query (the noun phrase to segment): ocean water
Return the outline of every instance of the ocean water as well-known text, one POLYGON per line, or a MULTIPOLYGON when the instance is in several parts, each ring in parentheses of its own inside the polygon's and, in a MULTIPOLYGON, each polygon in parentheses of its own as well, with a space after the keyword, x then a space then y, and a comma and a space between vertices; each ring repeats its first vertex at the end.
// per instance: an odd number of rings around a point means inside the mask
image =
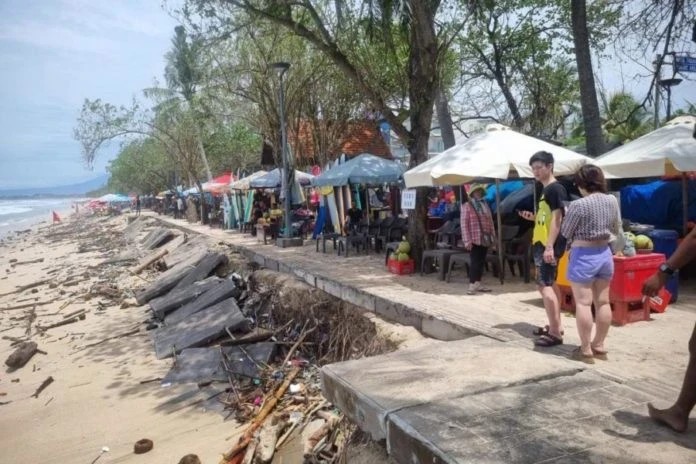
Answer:
POLYGON ((74 202, 81 199, 76 198, 47 198, 43 199, 0 199, 0 240, 15 231, 28 229, 42 222, 51 223, 52 219, 52 212, 55 211, 61 217, 69 215, 73 206, 74 202))

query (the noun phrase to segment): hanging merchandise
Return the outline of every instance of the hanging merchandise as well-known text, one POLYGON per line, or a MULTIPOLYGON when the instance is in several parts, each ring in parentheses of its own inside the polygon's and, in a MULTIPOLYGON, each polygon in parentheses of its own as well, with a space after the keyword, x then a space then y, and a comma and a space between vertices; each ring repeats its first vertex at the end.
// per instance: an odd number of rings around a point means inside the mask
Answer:
POLYGON ((319 201, 320 196, 319 192, 317 188, 313 188, 311 191, 310 198, 310 203, 315 206, 319 204, 320 199, 319 201))
POLYGON ((360 193, 360 189, 359 185, 356 184, 354 187, 355 191, 355 204, 358 209, 362 210, 362 203, 360 193))
POLYGON ((335 195, 338 213, 338 222, 334 224, 335 228, 335 231, 340 233, 343 229, 346 211, 344 205, 344 200, 343 191, 342 187, 335 187, 335 195))

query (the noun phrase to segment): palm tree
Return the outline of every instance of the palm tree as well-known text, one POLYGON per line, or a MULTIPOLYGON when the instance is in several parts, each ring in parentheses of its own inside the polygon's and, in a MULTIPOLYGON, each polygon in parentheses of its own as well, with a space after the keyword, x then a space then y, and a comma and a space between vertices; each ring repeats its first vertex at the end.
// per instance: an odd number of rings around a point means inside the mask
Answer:
MULTIPOLYGON (((195 99, 198 88, 203 78, 202 51, 202 45, 200 40, 194 39, 189 42, 185 28, 181 26, 176 26, 171 50, 165 54, 166 63, 165 70, 165 78, 170 89, 179 93, 187 103, 190 110, 195 111, 195 99)), ((200 126, 198 126, 198 147, 205 167, 208 180, 212 180, 212 175, 202 141, 200 126)))
POLYGON ((619 92, 611 95, 608 101, 604 99, 604 107, 603 128, 607 139, 612 145, 617 144, 622 145, 643 135, 650 131, 649 116, 648 112, 639 104, 631 94, 624 92, 619 92))
POLYGON ((182 103, 186 106, 186 110, 194 114, 197 127, 197 146, 206 171, 207 179, 212 180, 212 175, 202 141, 201 128, 201 122, 202 116, 198 113, 197 95, 204 77, 203 72, 202 52, 203 48, 200 40, 195 38, 190 39, 183 26, 176 26, 174 36, 171 41, 173 47, 165 55, 166 62, 165 69, 165 77, 167 84, 167 88, 154 87, 144 90, 146 96, 155 98, 158 102, 155 108, 159 110, 164 110, 179 107, 182 103))

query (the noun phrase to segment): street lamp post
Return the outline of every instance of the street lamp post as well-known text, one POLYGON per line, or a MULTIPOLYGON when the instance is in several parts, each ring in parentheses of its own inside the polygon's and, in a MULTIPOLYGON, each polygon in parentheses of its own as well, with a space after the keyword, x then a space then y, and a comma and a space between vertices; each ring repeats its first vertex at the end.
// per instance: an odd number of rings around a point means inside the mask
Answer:
POLYGON ((667 93, 667 109, 666 120, 669 121, 671 117, 671 87, 678 85, 683 81, 679 78, 671 78, 669 79, 663 79, 659 81, 659 84, 666 89, 667 93))
POLYGON ((291 246, 302 246, 302 239, 294 240, 292 236, 291 213, 292 191, 294 180, 294 171, 289 159, 287 147, 287 139, 284 109, 284 96, 283 79, 285 72, 290 68, 290 63, 284 62, 276 62, 269 66, 279 74, 279 106, 281 137, 281 154, 283 166, 284 192, 284 230, 283 237, 279 238, 277 242, 278 246, 284 247, 291 246))

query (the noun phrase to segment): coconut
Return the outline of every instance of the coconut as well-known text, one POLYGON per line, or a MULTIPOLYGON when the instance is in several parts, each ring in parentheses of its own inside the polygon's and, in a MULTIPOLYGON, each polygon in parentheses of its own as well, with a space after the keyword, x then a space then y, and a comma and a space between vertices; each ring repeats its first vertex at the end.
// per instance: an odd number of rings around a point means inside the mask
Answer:
POLYGON ((653 249, 653 242, 648 236, 640 234, 642 235, 636 235, 634 240, 634 244, 637 249, 642 249, 646 250, 653 249))
POLYGON ((401 253, 406 253, 406 254, 410 253, 411 248, 409 242, 405 241, 401 241, 398 247, 398 252, 401 253))

